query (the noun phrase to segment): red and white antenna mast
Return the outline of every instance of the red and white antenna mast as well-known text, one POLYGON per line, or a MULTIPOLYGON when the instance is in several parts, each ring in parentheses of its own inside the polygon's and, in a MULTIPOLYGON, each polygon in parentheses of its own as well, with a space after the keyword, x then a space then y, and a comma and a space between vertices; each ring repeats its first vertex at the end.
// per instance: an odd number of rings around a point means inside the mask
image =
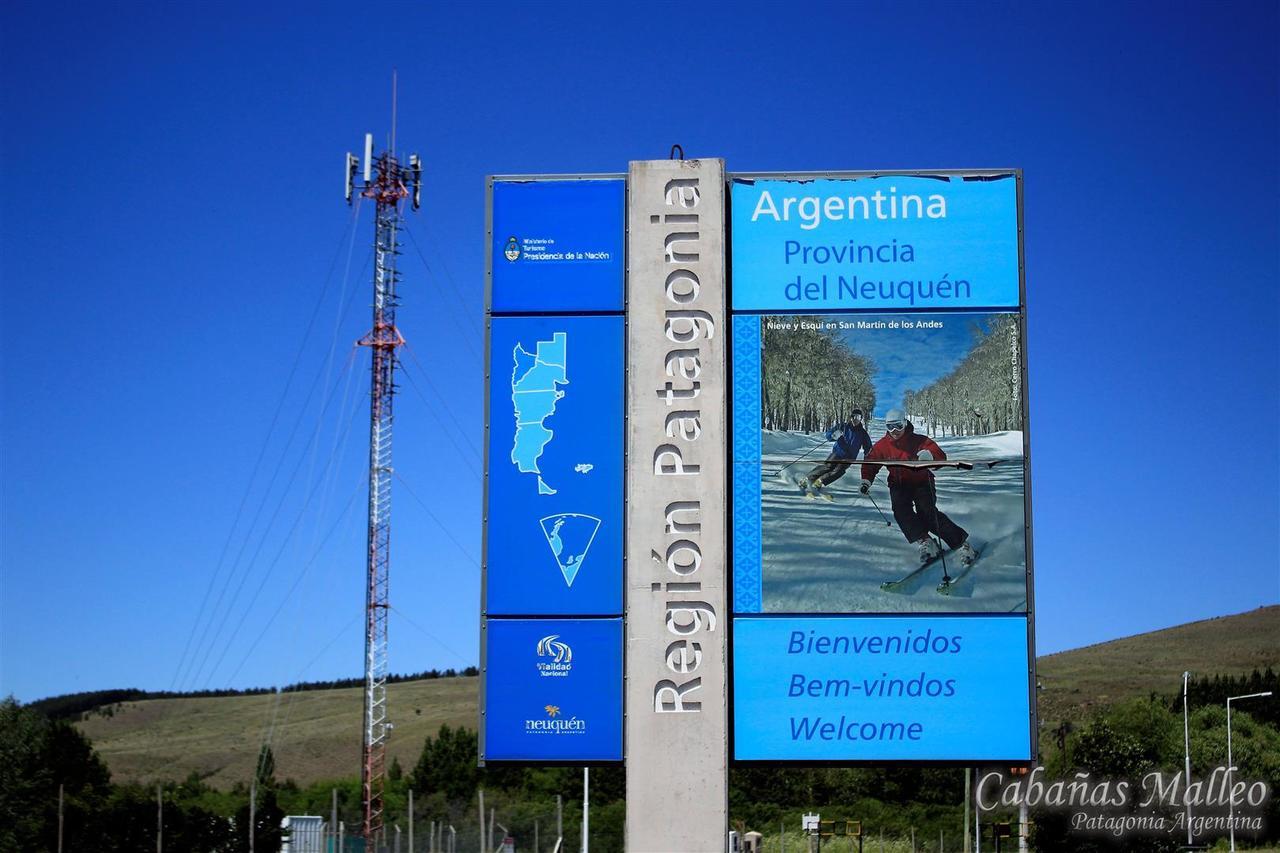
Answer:
POLYGON ((403 201, 410 199, 414 211, 420 206, 421 164, 417 154, 409 156, 408 165, 400 165, 393 149, 374 157, 372 135, 366 134, 362 177, 359 158, 348 152, 346 164, 346 198, 349 205, 355 192, 375 202, 375 226, 372 329, 358 343, 372 349, 367 558, 364 718, 362 774, 363 806, 363 836, 370 848, 380 839, 383 829, 387 736, 392 727, 387 717, 388 635, 393 411, 397 350, 404 342, 394 321, 398 300, 398 239, 403 201))

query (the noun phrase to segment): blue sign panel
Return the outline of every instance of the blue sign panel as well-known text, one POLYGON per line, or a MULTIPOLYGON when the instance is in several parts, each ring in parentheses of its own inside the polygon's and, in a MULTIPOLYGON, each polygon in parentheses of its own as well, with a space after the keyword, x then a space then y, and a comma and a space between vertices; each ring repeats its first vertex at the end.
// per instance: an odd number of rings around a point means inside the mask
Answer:
POLYGON ((499 312, 566 311, 622 311, 624 307, 624 227, 625 181, 615 180, 495 181, 492 188, 491 278, 491 311, 499 312))
POLYGON ((741 760, 901 761, 1030 761, 1027 619, 1023 617, 914 616, 788 617, 739 617, 734 620, 734 759, 741 760))
POLYGON ((491 319, 490 344, 486 608, 488 615, 613 615, 622 613, 624 413, 624 321, 622 316, 553 317, 498 317, 491 319))
POLYGON ((622 622, 621 618, 557 620, 491 619, 486 622, 487 661, 485 674, 484 759, 488 761, 609 761, 622 759, 622 622))
POLYGON ((734 180, 732 188, 732 307, 736 310, 804 311, 813 310, 951 309, 973 307, 1017 307, 1019 303, 1017 192, 1014 175, 979 179, 956 176, 920 177, 892 176, 806 180, 734 180))

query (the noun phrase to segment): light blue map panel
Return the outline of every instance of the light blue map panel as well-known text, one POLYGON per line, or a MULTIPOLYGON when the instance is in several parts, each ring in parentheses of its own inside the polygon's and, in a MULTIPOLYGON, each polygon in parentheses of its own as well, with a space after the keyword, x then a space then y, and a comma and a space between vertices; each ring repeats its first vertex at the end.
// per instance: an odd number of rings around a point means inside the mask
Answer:
POLYGON ((562 332, 554 332, 550 341, 537 341, 533 353, 527 352, 521 342, 517 342, 511 355, 514 365, 511 382, 512 399, 516 428, 511 454, 512 461, 522 473, 536 474, 539 493, 549 495, 557 493, 542 478, 538 463, 546 446, 554 437, 554 432, 546 427, 546 420, 555 413, 556 405, 565 393, 559 386, 567 385, 566 335, 562 332))
POLYGON ((490 615, 614 615, 622 612, 623 457, 624 433, 624 322, 622 316, 496 317, 491 320, 487 473, 485 612, 490 615))

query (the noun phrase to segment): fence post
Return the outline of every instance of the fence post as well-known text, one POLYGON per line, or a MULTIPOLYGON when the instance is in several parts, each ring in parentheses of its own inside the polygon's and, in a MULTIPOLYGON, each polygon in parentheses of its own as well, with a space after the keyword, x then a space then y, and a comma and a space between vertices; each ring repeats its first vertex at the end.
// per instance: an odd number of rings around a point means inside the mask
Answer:
POLYGON ((255 849, 256 796, 256 770, 255 776, 251 784, 249 811, 249 853, 254 853, 255 849))

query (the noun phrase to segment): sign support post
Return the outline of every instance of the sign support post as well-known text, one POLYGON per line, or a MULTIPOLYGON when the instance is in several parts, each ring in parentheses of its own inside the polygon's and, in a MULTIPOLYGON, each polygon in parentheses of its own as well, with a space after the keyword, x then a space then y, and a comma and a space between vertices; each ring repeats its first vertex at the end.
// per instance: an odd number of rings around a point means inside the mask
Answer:
POLYGON ((726 502, 725 449, 726 409, 724 166, 721 160, 632 161, 628 181, 628 462, 626 618, 626 846, 627 850, 723 851, 727 831, 726 502))

